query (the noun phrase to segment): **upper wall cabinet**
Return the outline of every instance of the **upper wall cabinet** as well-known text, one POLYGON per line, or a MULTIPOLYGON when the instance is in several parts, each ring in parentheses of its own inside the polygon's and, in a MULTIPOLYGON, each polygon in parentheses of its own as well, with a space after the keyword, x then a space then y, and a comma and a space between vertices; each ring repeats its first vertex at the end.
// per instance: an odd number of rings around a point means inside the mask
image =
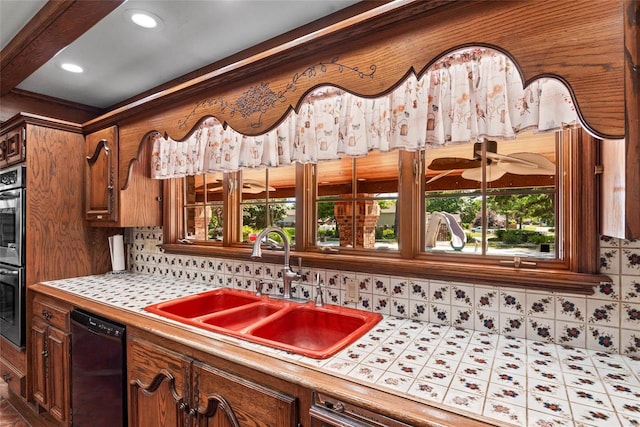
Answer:
POLYGON ((144 175, 145 164, 134 160, 129 163, 123 158, 124 168, 121 167, 120 146, 118 129, 115 125, 87 135, 85 146, 86 163, 85 168, 85 216, 92 226, 126 227, 162 225, 161 206, 161 182, 149 179, 148 174, 144 175))
POLYGON ((19 125, 3 134, 0 140, 0 167, 9 166, 20 162, 25 159, 25 149, 26 129, 24 125, 19 125))

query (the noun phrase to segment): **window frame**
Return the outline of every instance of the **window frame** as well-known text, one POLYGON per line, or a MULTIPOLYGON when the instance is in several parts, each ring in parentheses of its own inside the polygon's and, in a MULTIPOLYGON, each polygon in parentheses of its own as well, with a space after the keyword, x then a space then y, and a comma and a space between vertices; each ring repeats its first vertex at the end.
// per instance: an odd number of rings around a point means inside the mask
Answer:
MULTIPOLYGON (((296 164, 296 240, 291 256, 300 257, 305 268, 319 268, 395 276, 462 282, 481 285, 508 286, 530 289, 591 295, 598 283, 611 281, 608 277, 599 273, 598 206, 599 176, 596 172, 600 141, 581 128, 564 130, 560 133, 562 152, 560 157, 564 168, 562 191, 567 204, 561 213, 566 230, 557 237, 565 240, 563 244, 565 256, 560 262, 546 262, 534 267, 522 264, 507 265, 499 262, 501 257, 477 257, 462 255, 451 257, 421 254, 424 241, 423 232, 415 233, 424 223, 424 178, 416 186, 416 176, 423 176, 419 154, 400 150, 398 199, 402 199, 402 208, 398 213, 398 238, 401 243, 398 251, 352 250, 330 254, 321 252, 315 245, 315 192, 312 165, 296 164)), ((164 243, 162 247, 167 253, 251 260, 249 247, 234 242, 234 227, 241 225, 239 203, 234 203, 236 195, 228 191, 229 179, 224 179, 225 226, 222 245, 182 244, 177 241, 182 230, 179 206, 183 205, 181 179, 166 180, 164 187, 164 243)), ((282 253, 264 251, 263 262, 282 263, 282 253)))

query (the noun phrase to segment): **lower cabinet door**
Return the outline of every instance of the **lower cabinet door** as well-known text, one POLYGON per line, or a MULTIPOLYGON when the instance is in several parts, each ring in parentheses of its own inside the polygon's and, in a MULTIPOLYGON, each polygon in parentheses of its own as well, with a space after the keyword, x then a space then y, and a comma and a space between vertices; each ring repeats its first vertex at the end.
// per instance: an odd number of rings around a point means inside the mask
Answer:
POLYGON ((190 410, 188 403, 191 360, 181 355, 141 339, 129 337, 127 341, 127 374, 129 389, 129 427, 193 427, 195 418, 189 414, 190 410))
POLYGON ((139 380, 135 380, 130 383, 129 394, 130 392, 130 403, 129 414, 131 427, 145 427, 149 426, 166 427, 190 427, 190 423, 191 419, 185 410, 185 404, 181 396, 176 393, 174 378, 167 372, 161 372, 148 384, 144 384, 139 380))
POLYGON ((198 418, 198 427, 237 427, 241 426, 272 427, 296 427, 298 422, 297 399, 278 391, 199 362, 193 362, 193 385, 197 398, 198 418))
POLYGON ((70 343, 70 334, 51 326, 48 328, 47 343, 47 349, 48 359, 47 364, 48 372, 49 400, 49 414, 62 425, 69 425, 70 419, 69 415, 70 403, 70 359, 69 355, 70 343))

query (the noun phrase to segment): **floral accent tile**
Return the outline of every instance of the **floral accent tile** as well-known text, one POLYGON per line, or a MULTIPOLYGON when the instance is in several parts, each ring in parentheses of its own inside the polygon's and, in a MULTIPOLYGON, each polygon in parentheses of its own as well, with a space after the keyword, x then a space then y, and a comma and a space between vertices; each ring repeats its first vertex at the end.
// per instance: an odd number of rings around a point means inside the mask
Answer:
POLYGON ((622 329, 621 332, 621 352, 626 355, 640 357, 640 330, 636 329, 632 330, 622 329))
POLYGON ((348 373, 349 377, 369 383, 374 383, 384 374, 384 370, 372 367, 370 366, 360 365, 348 373))
POLYGON ((504 335, 522 338, 526 338, 526 321, 524 316, 516 314, 506 313, 499 313, 500 321, 500 326, 499 333, 504 335))
POLYGON ((379 296, 374 294, 373 299, 373 311, 379 313, 383 315, 389 315, 391 306, 389 298, 384 296, 379 296))
POLYGON ((627 275, 636 274, 640 274, 640 248, 633 248, 629 249, 622 249, 621 266, 621 273, 627 275))
POLYGON ((409 317, 410 310, 409 301, 407 298, 391 298, 391 305, 390 314, 393 316, 397 316, 406 318, 409 317))
POLYGON ((526 302, 526 295, 524 292, 501 290, 500 295, 500 312, 516 313, 520 314, 524 314, 525 311, 524 306, 526 302))
POLYGON ((450 312, 451 308, 449 305, 441 304, 437 304, 431 303, 430 308, 429 321, 436 324, 449 325, 451 324, 451 314, 450 312))
POLYGON ((615 325, 619 325, 620 319, 620 314, 618 304, 614 302, 609 302, 591 299, 588 303, 587 309, 588 315, 588 323, 593 324, 605 325, 610 326, 615 325))
POLYGON ((624 328, 631 329, 640 330, 640 303, 634 304, 627 303, 623 303, 621 307, 620 318, 621 316, 621 327, 624 328))
POLYGON ((449 389, 443 402, 446 405, 470 412, 475 413, 481 413, 484 401, 483 397, 472 393, 468 393, 454 389, 449 389))
POLYGON ((601 273, 611 275, 620 273, 620 250, 611 248, 600 248, 600 269, 601 273))
POLYGON ((327 285, 329 287, 335 289, 340 289, 342 284, 341 278, 341 274, 338 272, 331 271, 327 271, 326 275, 327 285))
POLYGON ((528 318, 529 324, 526 333, 526 338, 528 339, 549 342, 554 342, 555 330, 555 322, 551 319, 528 318))
POLYGON ((494 399, 488 399, 485 403, 483 415, 496 420, 520 426, 526 425, 527 410, 524 406, 515 405, 510 402, 508 403, 494 399))
POLYGON ((417 320, 428 321, 429 319, 429 307, 428 303, 424 302, 410 301, 410 317, 417 320))
POLYGON ((429 299, 432 303, 449 305, 451 303, 450 288, 450 284, 446 282, 436 281, 430 281, 429 286, 430 294, 429 299))
POLYGON ((573 419, 579 426, 579 423, 585 423, 588 425, 606 425, 609 423, 618 423, 618 419, 615 413, 609 410, 603 409, 596 406, 588 406, 572 404, 573 419))
POLYGON ((392 277, 390 280, 390 296, 394 298, 407 298, 408 300, 409 294, 409 285, 410 281, 402 278, 392 277))
POLYGON ((620 285, 622 297, 623 300, 633 302, 640 302, 640 276, 629 276, 621 275, 620 278, 621 285, 620 285))
POLYGON ((619 329, 615 328, 606 327, 598 325, 592 325, 588 327, 587 340, 586 346, 588 349, 592 349, 611 352, 618 352, 619 344, 619 329))
POLYGON ((451 287, 451 303, 455 306, 472 307, 474 302, 474 290, 473 286, 471 286, 460 284, 453 284, 451 287))
POLYGON ((481 288, 476 289, 476 308, 480 310, 499 310, 497 299, 498 295, 498 291, 495 289, 481 288))
POLYGON ((559 344, 568 345, 578 347, 584 347, 586 344, 586 325, 583 323, 577 323, 562 321, 555 321, 555 333, 556 337, 555 341, 559 344))
POLYGON ((475 319, 473 309, 469 308, 459 307, 452 307, 452 319, 451 323, 453 326, 465 328, 470 329, 474 329, 475 319))
POLYGON ((390 287, 390 278, 385 276, 375 276, 372 278, 373 286, 373 294, 379 296, 388 296, 390 287))
POLYGON ((498 333, 500 326, 499 313, 490 311, 480 310, 476 310, 476 330, 487 332, 498 333))
POLYGON ((556 309, 555 307, 556 318, 568 321, 585 321, 586 299, 587 298, 573 295, 558 295, 556 298, 556 309))
POLYGON ((631 240, 623 240, 622 239, 621 244, 623 247, 640 248, 640 239, 633 239, 631 240))
POLYGON ((528 426, 545 427, 573 427, 574 425, 573 421, 569 419, 559 416, 555 416, 552 414, 544 413, 532 410, 527 411, 528 422, 528 426))
POLYGON ((554 317, 555 313, 555 302, 553 296, 548 293, 544 294, 535 293, 531 293, 527 292, 526 297, 526 306, 525 311, 528 316, 543 316, 554 317))
POLYGON ((415 381, 407 392, 409 394, 418 398, 437 403, 441 403, 445 396, 448 389, 447 387, 435 384, 431 381, 427 381, 418 379, 420 380, 415 381))
POLYGON ((375 382, 379 385, 401 392, 407 392, 413 383, 413 379, 408 377, 391 372, 387 371, 375 382))
POLYGON ((428 302, 429 298, 429 286, 428 281, 420 281, 411 279, 409 282, 409 291, 410 289, 409 298, 413 301, 417 301, 428 302))
POLYGON ((529 393, 528 398, 528 409, 545 414, 550 415, 556 418, 567 420, 571 420, 571 415, 569 401, 555 397, 552 395, 545 395, 529 393))
POLYGON ((621 245, 621 240, 617 238, 601 235, 600 238, 600 247, 603 248, 617 248, 621 245))
POLYGON ((593 297, 594 298, 604 299, 619 300, 620 296, 619 289, 620 289, 619 282, 619 276, 613 276, 611 282, 601 282, 595 289, 595 293, 593 297))

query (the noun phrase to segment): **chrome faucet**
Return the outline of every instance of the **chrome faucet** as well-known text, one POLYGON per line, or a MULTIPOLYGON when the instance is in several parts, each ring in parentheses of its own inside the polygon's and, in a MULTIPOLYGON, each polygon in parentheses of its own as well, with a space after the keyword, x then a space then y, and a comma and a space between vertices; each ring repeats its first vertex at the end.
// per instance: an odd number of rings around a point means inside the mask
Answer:
POLYGON ((284 263, 282 271, 284 290, 283 299, 292 299, 291 292, 291 283, 296 280, 300 280, 301 277, 299 273, 295 272, 291 269, 289 261, 290 259, 290 245, 288 237, 280 228, 271 226, 266 228, 257 236, 255 240, 251 257, 254 258, 262 258, 261 241, 270 233, 276 233, 282 237, 284 249, 284 263))

